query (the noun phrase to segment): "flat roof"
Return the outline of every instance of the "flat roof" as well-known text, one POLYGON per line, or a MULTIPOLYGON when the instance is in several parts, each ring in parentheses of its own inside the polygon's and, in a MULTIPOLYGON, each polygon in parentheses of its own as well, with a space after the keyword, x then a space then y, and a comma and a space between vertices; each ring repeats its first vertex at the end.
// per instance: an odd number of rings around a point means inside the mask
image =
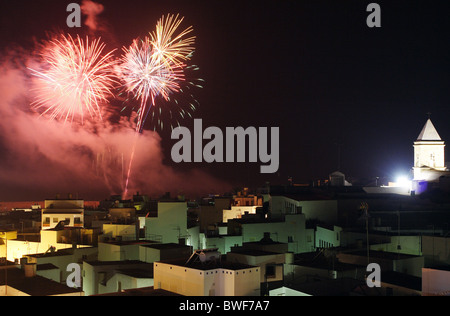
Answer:
POLYGON ((142 261, 136 260, 129 260, 109 261, 103 261, 94 260, 90 261, 83 261, 90 265, 95 266, 110 266, 119 265, 117 266, 140 264, 147 264, 148 266, 148 263, 142 261))
POLYGON ((106 244, 110 244, 122 246, 133 245, 142 245, 142 246, 151 244, 155 244, 159 243, 157 241, 147 240, 124 240, 120 241, 114 240, 116 241, 110 240, 108 241, 103 241, 99 242, 99 244, 101 243, 106 244))
POLYGON ((337 258, 333 262, 327 259, 322 253, 316 252, 309 252, 307 253, 299 253, 294 255, 294 265, 302 266, 320 269, 325 269, 329 270, 334 269, 334 271, 346 271, 361 267, 360 265, 340 262, 337 258))
POLYGON ((162 260, 154 263, 156 264, 161 263, 179 266, 193 269, 202 270, 202 271, 218 269, 239 270, 254 268, 260 269, 258 266, 249 265, 241 263, 227 261, 222 259, 222 260, 211 261, 201 262, 198 260, 188 262, 187 264, 185 260, 174 259, 176 260, 162 260))
POLYGON ((161 289, 154 289, 153 285, 151 287, 147 287, 131 289, 122 290, 121 292, 117 292, 94 295, 97 296, 183 296, 180 294, 161 289))
POLYGON ((251 249, 246 249, 240 250, 240 249, 235 251, 229 252, 232 253, 245 255, 254 256, 261 256, 280 255, 285 255, 284 253, 280 253, 267 251, 251 249))
POLYGON ((153 243, 155 244, 150 244, 142 245, 143 247, 159 249, 169 249, 186 248, 192 248, 192 246, 178 244, 176 243, 153 243))
POLYGON ((403 273, 392 271, 384 271, 382 274, 381 281, 382 283, 386 283, 395 285, 411 289, 418 291, 422 291, 422 279, 423 278, 410 275, 403 273))
POLYGON ((136 268, 131 268, 129 269, 123 268, 116 270, 117 272, 131 277, 138 278, 153 278, 153 266, 152 264, 147 267, 142 269, 136 268))
MULTIPOLYGON (((31 277, 25 277, 24 270, 17 268, 12 268, 7 270, 7 284, 11 287, 28 294, 32 296, 43 296, 63 294, 78 293, 82 290, 79 289, 70 288, 63 284, 59 283, 38 275, 31 277)), ((0 273, 0 285, 5 285, 5 273, 0 273)))
MULTIPOLYGON (((406 259, 410 258, 421 257, 421 256, 405 254, 394 252, 380 251, 370 250, 369 253, 369 258, 392 259, 390 260, 402 259, 406 259)), ((367 257, 367 251, 365 250, 360 250, 356 251, 346 252, 341 253, 345 255, 351 255, 367 257)))
POLYGON ((36 270, 39 271, 49 270, 58 269, 59 271, 59 268, 53 264, 51 263, 45 263, 43 264, 37 264, 36 266, 36 270))

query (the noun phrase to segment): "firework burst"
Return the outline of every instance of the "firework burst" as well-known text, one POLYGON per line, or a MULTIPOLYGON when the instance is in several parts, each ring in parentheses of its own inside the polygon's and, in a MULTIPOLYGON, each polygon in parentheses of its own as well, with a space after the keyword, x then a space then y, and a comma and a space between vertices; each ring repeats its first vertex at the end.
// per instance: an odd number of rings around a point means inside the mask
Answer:
POLYGON ((108 102, 107 97, 112 95, 112 90, 116 82, 113 66, 116 62, 113 57, 114 50, 102 55, 105 46, 99 39, 90 41, 87 36, 84 42, 79 36, 75 39, 70 36, 61 35, 43 44, 40 54, 40 66, 38 70, 29 68, 33 76, 37 77, 33 90, 36 96, 32 103, 32 107, 51 119, 57 119, 66 122, 79 118, 82 123, 87 115, 92 118, 102 118, 101 105, 108 102))
POLYGON ((166 100, 157 100, 151 108, 147 119, 149 127, 155 131, 167 128, 171 130, 176 127, 181 125, 183 120, 188 119, 192 119, 194 113, 200 105, 199 101, 195 98, 195 89, 203 88, 204 80, 196 77, 195 72, 199 69, 197 65, 194 65, 185 67, 185 80, 180 83, 180 87, 177 94, 169 94, 166 100))
POLYGON ((178 16, 168 15, 166 18, 162 17, 157 24, 156 31, 150 34, 142 40, 135 39, 129 48, 123 48, 122 60, 119 70, 127 92, 133 95, 133 97, 140 100, 140 106, 138 112, 138 119, 136 131, 142 132, 143 125, 151 109, 155 104, 155 100, 158 96, 166 101, 170 101, 170 95, 179 92, 185 79, 186 61, 191 58, 194 49, 193 46, 195 37, 186 37, 192 30, 192 26, 188 28, 176 35, 176 31, 183 19, 179 19, 178 16))
MULTIPOLYGON (((156 97, 160 97, 166 101, 170 101, 170 95, 182 91, 181 86, 185 79, 186 62, 191 58, 194 50, 193 46, 195 38, 194 36, 188 37, 186 36, 193 31, 192 27, 189 27, 177 34, 177 30, 183 20, 177 15, 169 15, 166 17, 162 17, 157 23, 155 32, 150 32, 149 35, 142 40, 135 39, 129 48, 123 48, 123 53, 120 66, 117 68, 122 78, 126 92, 130 94, 136 99, 140 100, 140 106, 138 111, 138 118, 136 128, 136 134, 142 132, 145 121, 151 109, 154 108, 156 97)), ((131 154, 123 195, 123 197, 127 197, 128 187, 133 159, 135 152, 136 140, 135 140, 131 154)))

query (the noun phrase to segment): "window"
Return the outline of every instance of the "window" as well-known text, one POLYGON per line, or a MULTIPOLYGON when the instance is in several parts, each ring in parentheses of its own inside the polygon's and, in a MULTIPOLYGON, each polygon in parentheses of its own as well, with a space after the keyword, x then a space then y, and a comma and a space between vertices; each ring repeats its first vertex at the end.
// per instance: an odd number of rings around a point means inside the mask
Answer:
POLYGON ((266 265, 266 278, 275 278, 276 274, 276 269, 275 265, 266 265))
POLYGON ((50 217, 45 217, 44 224, 50 224, 50 217))
POLYGON ((53 223, 58 223, 58 218, 54 217, 53 219, 53 223))

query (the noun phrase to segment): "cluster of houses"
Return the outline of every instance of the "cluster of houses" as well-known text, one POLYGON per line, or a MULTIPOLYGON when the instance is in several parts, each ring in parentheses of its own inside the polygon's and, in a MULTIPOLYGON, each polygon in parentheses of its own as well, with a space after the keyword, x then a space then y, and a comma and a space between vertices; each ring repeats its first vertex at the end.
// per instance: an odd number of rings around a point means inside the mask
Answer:
MULTIPOLYGON (((360 207, 363 198, 345 187, 345 194, 338 196, 308 189, 289 191, 263 190, 252 195, 246 189, 231 196, 212 196, 195 202, 187 201, 182 197, 172 198, 168 195, 157 200, 150 200, 147 196, 136 194, 132 200, 123 201, 117 196, 100 202, 97 208, 86 207, 83 200, 70 198, 46 200, 35 221, 22 219, 21 224, 0 231, 0 295, 176 295, 199 296, 238 296, 381 295, 444 295, 450 293, 450 272, 448 268, 450 255, 449 238, 441 234, 409 232, 388 228, 382 215, 390 212, 382 207, 378 197, 368 204, 378 206, 380 217, 373 213, 369 226, 356 225, 362 215, 360 207), (381 286, 374 288, 366 285, 367 265, 373 262, 381 266, 381 286), (70 287, 69 279, 80 278, 79 286, 70 287), (67 268, 74 263, 80 267, 79 272, 67 268)), ((389 198, 388 205, 398 205, 389 198)))

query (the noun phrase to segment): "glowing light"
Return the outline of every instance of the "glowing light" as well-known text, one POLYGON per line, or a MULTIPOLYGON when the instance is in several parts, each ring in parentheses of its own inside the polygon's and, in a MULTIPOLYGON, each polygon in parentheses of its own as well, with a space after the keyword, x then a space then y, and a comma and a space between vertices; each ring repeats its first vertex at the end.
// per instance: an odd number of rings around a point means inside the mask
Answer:
POLYGON ((407 178, 409 177, 403 176, 399 176, 396 180, 396 186, 405 187, 410 187, 411 185, 411 181, 407 178))
POLYGON ((70 36, 60 35, 44 44, 40 53, 40 70, 29 68, 33 76, 39 78, 34 83, 33 91, 37 95, 32 103, 32 107, 51 119, 59 119, 65 122, 79 117, 82 123, 87 113, 92 118, 98 117, 102 119, 101 105, 108 103, 107 97, 113 95, 111 91, 116 82, 113 67, 115 63, 112 51, 102 55, 105 46, 99 39, 91 41, 87 36, 84 42, 78 35, 75 40, 70 36))

